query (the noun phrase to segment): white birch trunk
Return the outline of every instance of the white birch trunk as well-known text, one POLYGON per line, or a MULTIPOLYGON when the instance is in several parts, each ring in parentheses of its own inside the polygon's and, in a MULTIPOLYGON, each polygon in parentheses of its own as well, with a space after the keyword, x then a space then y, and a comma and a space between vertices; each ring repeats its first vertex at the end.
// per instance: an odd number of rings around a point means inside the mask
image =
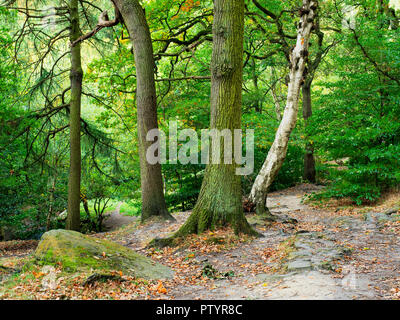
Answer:
POLYGON ((300 89, 304 81, 304 72, 308 54, 309 41, 318 4, 316 0, 303 0, 303 6, 301 10, 301 15, 300 22, 298 26, 297 43, 290 56, 290 79, 288 87, 287 101, 281 123, 276 133, 275 138, 263 166, 254 183, 250 195, 250 200, 257 205, 257 213, 262 214, 270 213, 266 207, 266 202, 268 190, 281 168, 286 156, 287 152, 290 135, 296 125, 299 106, 299 99, 300 89))

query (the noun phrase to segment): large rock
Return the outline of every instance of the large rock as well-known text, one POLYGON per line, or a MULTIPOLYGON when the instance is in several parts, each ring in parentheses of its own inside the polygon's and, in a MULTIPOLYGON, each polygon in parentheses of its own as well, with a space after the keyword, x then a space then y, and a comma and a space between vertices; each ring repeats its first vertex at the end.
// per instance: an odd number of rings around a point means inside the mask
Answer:
POLYGON ((74 231, 58 230, 52 230, 43 235, 34 255, 38 263, 44 265, 48 265, 61 264, 65 270, 73 272, 79 270, 121 271, 125 274, 147 279, 165 279, 173 277, 173 271, 169 268, 155 262, 150 259, 116 243, 105 240, 90 237, 74 231))

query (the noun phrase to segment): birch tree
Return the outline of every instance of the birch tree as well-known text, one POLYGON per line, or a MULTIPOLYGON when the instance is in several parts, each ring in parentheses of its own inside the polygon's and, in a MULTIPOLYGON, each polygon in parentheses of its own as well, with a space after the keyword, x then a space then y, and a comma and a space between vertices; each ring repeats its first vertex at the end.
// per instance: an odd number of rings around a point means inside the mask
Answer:
POLYGON ((290 54, 290 70, 289 81, 286 105, 280 125, 276 133, 274 141, 270 149, 266 159, 253 185, 250 195, 250 200, 256 204, 256 210, 258 214, 264 215, 269 219, 274 219, 267 207, 266 204, 268 190, 278 173, 286 157, 290 135, 296 125, 299 107, 299 101, 300 87, 304 84, 305 70, 308 57, 308 51, 310 36, 314 26, 314 22, 318 5, 317 1, 313 0, 303 0, 303 5, 300 10, 300 20, 298 27, 296 44, 290 54))

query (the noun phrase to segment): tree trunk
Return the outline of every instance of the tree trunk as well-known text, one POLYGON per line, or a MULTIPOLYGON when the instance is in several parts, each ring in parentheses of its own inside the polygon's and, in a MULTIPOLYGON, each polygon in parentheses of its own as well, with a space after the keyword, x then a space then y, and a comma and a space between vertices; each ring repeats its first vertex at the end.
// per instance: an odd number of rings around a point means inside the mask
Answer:
POLYGON ((53 174, 55 175, 50 178, 51 182, 51 186, 49 192, 49 208, 46 220, 46 231, 49 231, 51 227, 51 219, 53 215, 54 197, 56 183, 57 175, 56 173, 53 174))
POLYGON ((273 218, 266 206, 266 202, 268 190, 281 168, 286 156, 290 135, 296 124, 297 120, 300 89, 304 82, 304 73, 305 67, 308 57, 308 50, 311 31, 316 12, 317 1, 309 0, 303 0, 303 6, 301 10, 301 20, 298 26, 297 42, 290 56, 290 80, 288 86, 287 102, 280 125, 276 133, 275 138, 263 166, 254 183, 250 195, 250 200, 256 204, 257 214, 264 215, 268 218, 273 218))
POLYGON ((271 93, 275 104, 275 113, 278 121, 280 122, 282 120, 281 107, 280 102, 277 95, 276 94, 275 88, 275 84, 274 84, 271 89, 271 93))
POLYGON ((155 66, 152 43, 150 32, 146 19, 144 11, 137 0, 113 0, 118 8, 128 29, 134 49, 134 54, 136 70, 137 88, 136 98, 137 102, 138 132, 140 164, 141 180, 142 208, 142 222, 154 216, 170 219, 174 218, 168 213, 163 192, 163 185, 161 169, 161 164, 158 163, 153 165, 149 164, 146 159, 146 151, 153 143, 145 140, 148 132, 153 129, 158 129, 156 91, 154 75, 155 70, 155 66))
MULTIPOLYGON (((71 88, 70 111, 70 163, 68 189, 68 213, 66 227, 69 230, 80 231, 80 194, 81 172, 81 147, 80 142, 81 128, 80 121, 81 105, 82 83, 83 73, 81 65, 81 53, 80 44, 79 44, 71 48, 71 67, 70 76, 71 88)), ((79 21, 78 0, 70 0, 70 21, 71 25, 70 38, 71 43, 75 41, 80 35, 79 21)))
MULTIPOLYGON (((312 183, 316 183, 316 174, 314 154, 314 145, 310 142, 306 142, 304 161, 304 174, 303 178, 308 181, 312 183)), ((308 120, 312 115, 312 107, 311 90, 311 86, 312 80, 307 80, 302 88, 303 100, 303 117, 305 124, 307 128, 308 120)))
POLYGON ((251 68, 252 74, 252 79, 256 94, 256 101, 254 105, 255 106, 255 110, 256 112, 261 114, 262 113, 262 109, 263 103, 262 99, 260 99, 260 93, 259 89, 257 72, 256 67, 256 63, 254 58, 253 57, 250 61, 251 68))
MULTIPOLYGON (((234 129, 241 129, 242 82, 243 68, 244 0, 214 0, 213 49, 211 68, 212 79, 211 86, 211 128, 220 130, 228 129, 233 133, 234 129)), ((229 225, 233 227, 236 233, 256 234, 245 218, 242 206, 241 177, 236 172, 237 164, 223 164, 223 155, 220 154, 221 164, 210 163, 207 167, 198 200, 192 213, 188 220, 176 233, 175 237, 183 236, 192 233, 201 233, 208 229, 214 229, 215 227, 229 225)), ((225 150, 221 139, 220 144, 220 150, 225 150)))

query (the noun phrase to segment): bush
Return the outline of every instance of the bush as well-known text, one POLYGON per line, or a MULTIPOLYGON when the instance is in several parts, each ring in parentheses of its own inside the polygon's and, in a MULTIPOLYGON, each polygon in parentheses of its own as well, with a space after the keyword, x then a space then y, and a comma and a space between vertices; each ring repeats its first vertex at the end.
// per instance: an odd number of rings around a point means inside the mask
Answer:
POLYGON ((167 187, 167 191, 165 196, 168 209, 172 211, 177 210, 181 210, 183 211, 192 209, 196 203, 201 186, 205 167, 204 165, 171 165, 163 165, 163 171, 167 187))
MULTIPOLYGON (((302 181, 303 170, 304 166, 304 147, 300 145, 293 144, 289 144, 288 149, 287 155, 282 167, 270 188, 271 193, 273 191, 285 189, 293 186, 302 181)), ((259 173, 268 153, 269 149, 263 148, 256 148, 255 153, 255 165, 254 174, 247 176, 242 179, 243 192, 245 195, 250 193, 253 184, 258 174, 259 173)))

